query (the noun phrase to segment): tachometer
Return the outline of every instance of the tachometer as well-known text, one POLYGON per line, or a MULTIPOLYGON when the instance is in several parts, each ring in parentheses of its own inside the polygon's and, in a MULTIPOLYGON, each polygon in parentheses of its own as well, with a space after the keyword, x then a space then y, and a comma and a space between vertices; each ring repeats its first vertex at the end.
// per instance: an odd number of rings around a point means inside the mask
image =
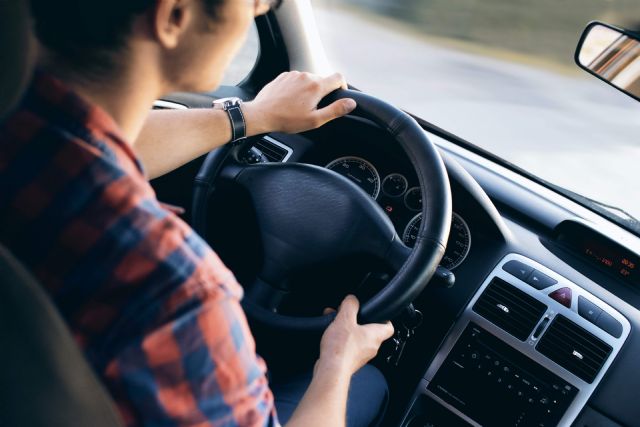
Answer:
POLYGON ((352 156, 337 158, 325 166, 327 168, 336 172, 346 177, 358 185, 374 199, 378 197, 380 190, 380 177, 376 169, 371 163, 364 159, 352 156))
POLYGON ((385 177, 382 183, 382 190, 385 195, 392 197, 399 197, 403 195, 407 189, 408 184, 406 178, 401 174, 397 173, 393 173, 385 177))
POLYGON ((420 211, 422 208, 422 195, 420 187, 411 187, 406 193, 404 197, 405 206, 409 209, 413 211, 420 211))
MULTIPOLYGON (((450 235, 447 244, 447 248, 440 264, 447 269, 452 270, 459 266, 466 258, 469 252, 471 245, 471 235, 470 230, 466 222, 458 214, 453 213, 450 235)), ((410 247, 414 246, 421 223, 422 219, 422 212, 411 219, 405 228, 403 235, 403 242, 410 247)))

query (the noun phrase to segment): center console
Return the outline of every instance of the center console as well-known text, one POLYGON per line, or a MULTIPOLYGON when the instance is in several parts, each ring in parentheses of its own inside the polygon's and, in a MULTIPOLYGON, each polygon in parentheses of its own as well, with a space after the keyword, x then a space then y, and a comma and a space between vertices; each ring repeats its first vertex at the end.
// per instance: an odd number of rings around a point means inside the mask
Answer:
POLYGON ((538 263, 516 254, 510 254, 500 262, 482 285, 457 322, 420 382, 402 423, 403 427, 508 426, 527 427, 569 426, 575 420, 616 356, 630 332, 630 324, 619 312, 575 284, 538 263))

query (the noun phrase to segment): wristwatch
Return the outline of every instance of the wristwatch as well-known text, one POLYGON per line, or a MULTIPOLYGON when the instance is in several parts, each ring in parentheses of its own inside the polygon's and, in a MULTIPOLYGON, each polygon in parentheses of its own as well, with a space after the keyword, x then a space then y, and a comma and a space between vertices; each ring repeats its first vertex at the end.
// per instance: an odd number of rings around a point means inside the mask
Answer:
POLYGON ((227 114, 231 123, 232 137, 230 143, 234 145, 246 138, 246 124, 241 106, 243 101, 237 97, 229 97, 227 98, 223 98, 213 101, 212 108, 215 109, 224 110, 227 114))

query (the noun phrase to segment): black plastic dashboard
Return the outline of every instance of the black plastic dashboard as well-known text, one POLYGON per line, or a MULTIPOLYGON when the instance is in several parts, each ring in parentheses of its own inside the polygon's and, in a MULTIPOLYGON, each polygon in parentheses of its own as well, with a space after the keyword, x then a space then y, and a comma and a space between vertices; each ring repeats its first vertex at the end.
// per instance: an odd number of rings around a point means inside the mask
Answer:
POLYGON ((638 334, 640 299, 638 291, 622 281, 585 262, 581 253, 568 249, 558 238, 562 225, 571 222, 579 223, 593 234, 606 235, 608 240, 617 242, 633 253, 639 253, 638 238, 552 191, 534 183, 503 167, 498 166, 451 143, 437 139, 443 150, 453 156, 478 182, 497 206, 512 235, 503 253, 512 252, 521 253, 554 270, 613 307, 631 322, 631 332, 616 360, 590 399, 583 413, 573 425, 580 426, 598 425, 609 426, 624 425, 633 426, 638 424, 640 410, 633 397, 640 386, 640 376, 637 370, 637 355, 640 350, 640 343, 638 334))
MULTIPOLYGON (((453 209, 467 223, 470 236, 470 249, 466 258, 454 270, 457 285, 450 289, 427 287, 416 303, 425 315, 425 325, 408 347, 402 362, 405 368, 399 377, 391 380, 392 389, 406 389, 406 394, 398 399, 407 402, 451 333, 454 326, 501 259, 508 254, 520 254, 560 275, 613 309, 629 322, 629 335, 610 367, 587 402, 585 408, 573 424, 580 427, 592 425, 637 425, 640 413, 635 394, 640 386, 640 373, 637 369, 637 356, 640 352, 640 337, 637 332, 640 321, 640 292, 624 279, 589 262, 577 248, 566 244, 566 224, 578 224, 586 233, 591 230, 626 251, 621 258, 633 264, 638 252, 638 239, 557 194, 479 156, 470 153, 462 147, 434 136, 442 151, 452 185, 453 209)), ((271 138, 293 149, 287 161, 299 161, 324 166, 347 156, 364 159, 377 170, 380 188, 386 176, 399 173, 406 179, 406 191, 414 186, 416 181, 408 162, 381 130, 361 119, 348 118, 336 121, 318 130, 299 135, 271 134, 271 138)), ((187 192, 175 190, 177 179, 184 185, 189 185, 202 159, 198 159, 175 172, 153 183, 161 200, 183 206, 191 206, 187 192)), ((414 213, 405 204, 405 192, 401 196, 381 197, 378 202, 390 215, 401 238, 414 213)), ((208 96, 179 95, 168 100, 192 107, 203 107, 210 101, 208 96)))

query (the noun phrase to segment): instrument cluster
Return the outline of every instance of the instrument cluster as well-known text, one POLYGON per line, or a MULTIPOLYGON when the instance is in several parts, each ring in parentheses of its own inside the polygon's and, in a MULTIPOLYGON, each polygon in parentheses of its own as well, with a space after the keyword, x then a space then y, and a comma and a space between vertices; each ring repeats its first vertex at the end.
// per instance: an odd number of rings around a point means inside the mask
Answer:
MULTIPOLYGON (((329 162, 325 167, 342 175, 354 182, 375 200, 383 209, 390 218, 407 247, 413 247, 422 221, 422 193, 420 187, 401 173, 393 172, 386 175, 382 179, 376 167, 369 161, 361 157, 353 156, 343 156, 329 162)), ((468 224, 460 214, 453 212, 452 225, 446 251, 441 263, 443 267, 452 270, 459 266, 465 259, 470 251, 471 243, 471 234, 468 224)))

